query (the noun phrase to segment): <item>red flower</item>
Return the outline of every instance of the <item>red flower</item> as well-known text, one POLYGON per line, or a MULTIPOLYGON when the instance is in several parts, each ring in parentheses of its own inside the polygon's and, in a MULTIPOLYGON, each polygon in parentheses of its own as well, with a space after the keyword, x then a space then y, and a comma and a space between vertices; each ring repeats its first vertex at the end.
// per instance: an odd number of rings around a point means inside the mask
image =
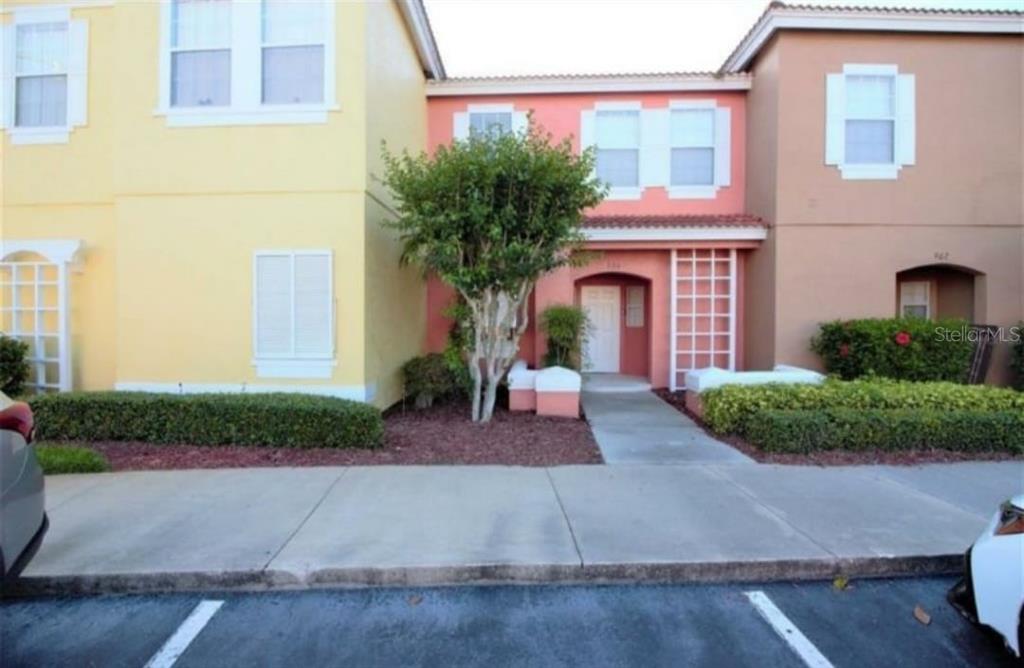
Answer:
POLYGON ((842 343, 839 347, 838 352, 839 356, 843 358, 849 357, 850 351, 850 346, 846 343, 842 343))
POLYGON ((894 339, 896 344, 902 347, 909 345, 911 341, 911 336, 908 332, 904 331, 900 331, 895 335, 894 339))

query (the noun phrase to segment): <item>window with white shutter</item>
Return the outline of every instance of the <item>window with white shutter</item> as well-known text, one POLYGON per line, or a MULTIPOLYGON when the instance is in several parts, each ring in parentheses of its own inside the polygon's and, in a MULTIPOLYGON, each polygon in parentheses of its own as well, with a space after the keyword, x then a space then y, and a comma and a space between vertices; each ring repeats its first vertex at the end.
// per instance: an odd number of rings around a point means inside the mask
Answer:
POLYGON ((632 189, 639 188, 640 152, 640 110, 602 110, 598 109, 595 116, 596 164, 597 177, 612 189, 632 189))
POLYGON ((331 251, 262 251, 256 253, 254 260, 254 355, 259 377, 284 377, 329 378, 334 362, 334 314, 331 251))
POLYGON ((670 186, 691 186, 714 185, 714 156, 715 148, 714 109, 676 109, 671 112, 671 157, 670 186))
POLYGON ((914 75, 899 74, 896 65, 853 65, 847 64, 841 74, 828 74, 826 81, 826 164, 838 166, 844 179, 896 179, 900 168, 915 163, 915 120, 914 75))
POLYGON ((88 24, 83 20, 71 20, 69 9, 60 7, 18 8, 13 23, 0 28, 0 127, 6 127, 14 144, 43 143, 66 143, 73 128, 86 123, 87 88, 88 24))
POLYGON ((466 111, 455 112, 453 116, 453 138, 457 140, 466 140, 472 135, 499 135, 511 132, 518 133, 524 132, 528 125, 528 115, 526 111, 516 111, 513 104, 503 103, 494 104, 468 104, 466 111))

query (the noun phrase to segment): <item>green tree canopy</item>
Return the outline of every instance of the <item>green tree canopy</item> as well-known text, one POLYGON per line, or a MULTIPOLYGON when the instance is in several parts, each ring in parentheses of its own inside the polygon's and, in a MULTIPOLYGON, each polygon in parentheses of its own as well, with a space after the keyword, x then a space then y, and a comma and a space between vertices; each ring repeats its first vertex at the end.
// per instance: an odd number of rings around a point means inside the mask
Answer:
POLYGON ((519 338, 529 322, 525 303, 537 280, 544 274, 572 261, 583 240, 580 228, 583 212, 603 200, 604 186, 595 178, 593 151, 576 154, 569 139, 556 142, 531 124, 530 130, 516 133, 478 133, 438 148, 433 155, 392 155, 385 150, 386 184, 397 199, 399 217, 391 224, 398 230, 403 244, 403 261, 415 263, 455 288, 471 309, 475 342, 466 359, 475 383, 473 419, 486 421, 492 413, 495 389, 516 356, 519 338), (480 392, 485 380, 486 386, 482 409, 480 392))

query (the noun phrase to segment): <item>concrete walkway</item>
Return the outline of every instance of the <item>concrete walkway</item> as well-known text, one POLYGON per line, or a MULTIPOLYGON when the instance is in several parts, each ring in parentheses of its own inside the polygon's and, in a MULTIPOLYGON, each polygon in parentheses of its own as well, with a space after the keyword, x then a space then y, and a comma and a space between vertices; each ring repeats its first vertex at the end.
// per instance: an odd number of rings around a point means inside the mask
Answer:
POLYGON ((46 482, 51 531, 20 585, 22 591, 55 593, 253 587, 304 587, 345 584, 412 584, 506 581, 681 580, 756 580, 952 571, 1002 499, 1024 491, 1024 462, 939 465, 909 468, 870 467, 832 468, 743 465, 571 466, 546 469, 503 467, 386 467, 202 470, 56 476, 46 482))
POLYGON ((608 392, 588 390, 585 383, 581 399, 584 411, 606 464, 748 463, 753 462, 750 458, 731 447, 709 436, 689 418, 649 391, 608 392))

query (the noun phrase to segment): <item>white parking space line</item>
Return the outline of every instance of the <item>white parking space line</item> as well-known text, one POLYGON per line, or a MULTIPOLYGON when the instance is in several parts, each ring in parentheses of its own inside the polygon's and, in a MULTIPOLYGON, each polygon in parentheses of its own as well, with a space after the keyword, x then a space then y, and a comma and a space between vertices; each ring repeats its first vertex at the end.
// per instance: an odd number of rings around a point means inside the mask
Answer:
POLYGON ((170 668, 185 651, 223 604, 224 601, 202 600, 193 610, 161 648, 147 663, 145 668, 170 668))
POLYGON ((806 665, 815 668, 833 668, 829 661, 779 609, 763 591, 747 591, 745 595, 758 612, 787 643, 806 665))

